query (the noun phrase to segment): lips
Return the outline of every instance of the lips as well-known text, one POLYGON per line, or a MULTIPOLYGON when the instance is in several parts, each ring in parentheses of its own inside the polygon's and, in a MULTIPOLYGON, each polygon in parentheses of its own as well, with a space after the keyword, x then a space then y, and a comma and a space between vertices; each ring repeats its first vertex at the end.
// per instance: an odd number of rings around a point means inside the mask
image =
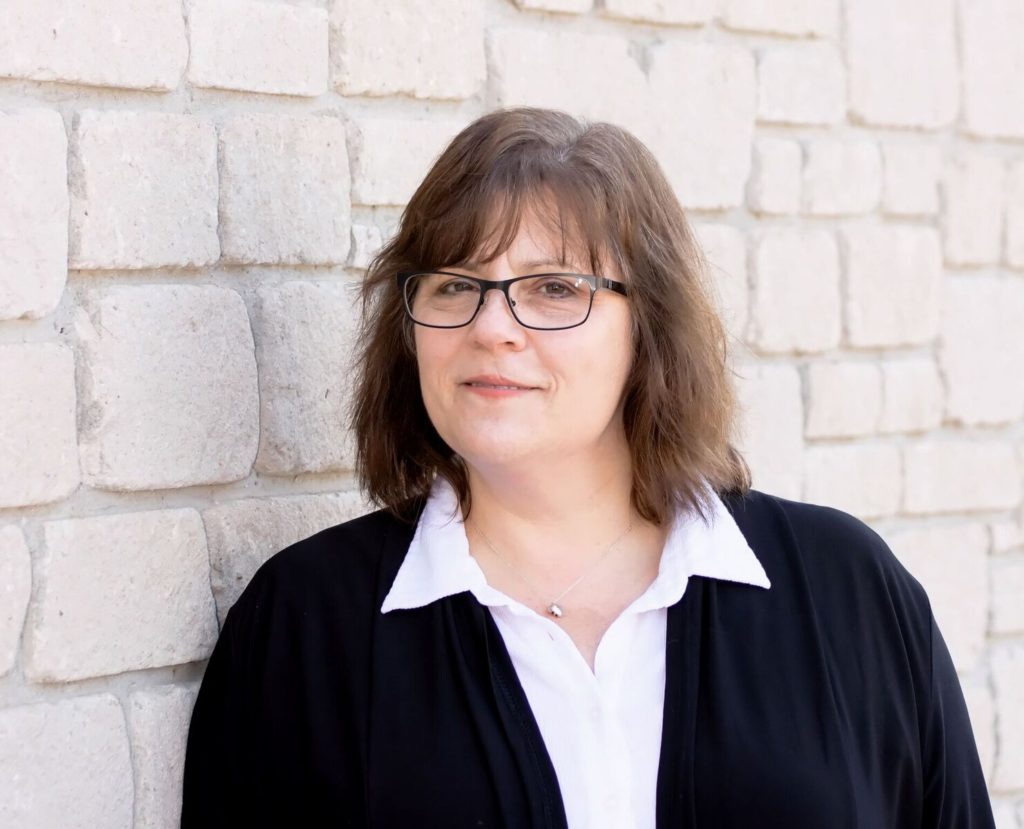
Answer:
POLYGON ((468 378, 461 383, 464 385, 481 388, 491 388, 499 390, 535 390, 539 387, 508 378, 498 375, 481 375, 468 378))

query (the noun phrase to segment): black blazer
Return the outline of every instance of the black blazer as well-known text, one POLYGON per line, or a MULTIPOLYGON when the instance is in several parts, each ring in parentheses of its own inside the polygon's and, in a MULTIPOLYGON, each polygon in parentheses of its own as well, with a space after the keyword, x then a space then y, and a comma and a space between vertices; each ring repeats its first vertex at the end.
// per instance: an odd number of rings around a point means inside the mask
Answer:
MULTIPOLYGON (((410 611, 378 612, 411 541, 414 528, 380 511, 318 533, 275 555, 261 567, 227 617, 196 701, 186 751, 182 827, 566 827, 557 779, 512 663, 489 612, 467 592, 410 611)), ((693 576, 682 599, 668 610, 664 726, 657 786, 657 826, 706 829, 993 827, 992 813, 960 686, 923 589, 869 527, 844 512, 753 492, 722 497, 771 580, 771 590, 693 576)))

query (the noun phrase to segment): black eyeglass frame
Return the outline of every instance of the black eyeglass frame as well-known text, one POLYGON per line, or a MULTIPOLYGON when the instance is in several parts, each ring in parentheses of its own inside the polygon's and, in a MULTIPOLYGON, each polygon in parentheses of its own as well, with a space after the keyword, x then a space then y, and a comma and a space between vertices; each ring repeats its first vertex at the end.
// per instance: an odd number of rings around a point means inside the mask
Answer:
POLYGON ((461 328, 471 324, 483 306, 488 290, 497 290, 504 294, 507 305, 516 322, 526 328, 534 330, 565 330, 581 326, 588 320, 592 309, 594 295, 597 290, 604 288, 628 298, 628 287, 622 282, 595 275, 560 272, 531 274, 498 281, 487 280, 477 277, 440 270, 431 271, 402 271, 397 274, 397 282, 406 314, 413 323, 426 327, 445 329, 461 328), (587 312, 581 321, 572 325, 552 327, 535 326, 522 322, 515 310, 515 304, 510 295, 509 290, 512 285, 523 280, 551 276, 579 278, 584 280, 591 287, 587 312), (406 289, 406 284, 412 277, 429 274, 439 274, 451 276, 477 284, 480 289, 477 307, 466 322, 458 325, 435 325, 421 322, 415 318, 409 305, 409 299, 406 289))

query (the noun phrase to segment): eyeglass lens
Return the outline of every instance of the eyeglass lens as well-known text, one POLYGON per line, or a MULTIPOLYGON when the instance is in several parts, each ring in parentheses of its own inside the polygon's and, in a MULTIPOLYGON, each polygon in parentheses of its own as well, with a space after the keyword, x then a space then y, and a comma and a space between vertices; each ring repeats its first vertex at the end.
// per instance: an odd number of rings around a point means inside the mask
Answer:
MULTIPOLYGON (((572 274, 545 274, 519 280, 508 286, 513 314, 521 324, 538 328, 561 328, 579 324, 586 319, 590 309, 592 291, 589 281, 572 274)), ((474 281, 443 273, 423 273, 411 277, 405 284, 407 306, 414 320, 425 325, 454 327, 469 324, 480 306, 480 286, 474 281)))

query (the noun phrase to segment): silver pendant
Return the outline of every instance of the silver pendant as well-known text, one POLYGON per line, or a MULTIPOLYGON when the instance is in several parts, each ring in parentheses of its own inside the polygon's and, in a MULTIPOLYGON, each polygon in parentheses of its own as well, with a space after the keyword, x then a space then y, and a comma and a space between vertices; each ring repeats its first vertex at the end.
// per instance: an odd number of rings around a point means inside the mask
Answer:
POLYGON ((549 614, 557 618, 563 617, 563 611, 561 607, 556 603, 551 603, 547 609, 549 614))

